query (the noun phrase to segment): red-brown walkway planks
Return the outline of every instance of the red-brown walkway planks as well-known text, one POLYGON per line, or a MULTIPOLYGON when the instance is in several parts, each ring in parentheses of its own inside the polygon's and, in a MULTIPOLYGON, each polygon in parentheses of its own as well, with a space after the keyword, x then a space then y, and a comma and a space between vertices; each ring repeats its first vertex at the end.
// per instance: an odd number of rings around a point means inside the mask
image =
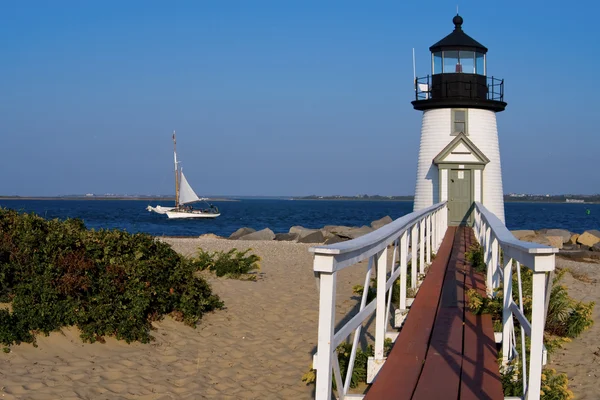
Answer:
POLYGON ((403 327, 386 362, 365 398, 369 400, 386 399, 410 399, 417 400, 440 399, 503 399, 491 319, 489 315, 474 316, 466 307, 466 291, 472 288, 485 295, 485 278, 480 274, 475 272, 465 260, 465 253, 475 240, 472 229, 450 227, 413 304, 403 327))

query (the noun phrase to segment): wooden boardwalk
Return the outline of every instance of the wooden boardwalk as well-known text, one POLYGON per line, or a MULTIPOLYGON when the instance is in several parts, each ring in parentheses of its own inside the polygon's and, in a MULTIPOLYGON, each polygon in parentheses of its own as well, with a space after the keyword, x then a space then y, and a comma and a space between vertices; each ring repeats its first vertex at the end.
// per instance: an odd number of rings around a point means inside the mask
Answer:
POLYGON ((504 399, 500 377, 492 322, 490 315, 475 315, 468 311, 466 293, 471 288, 485 296, 485 278, 470 267, 465 258, 465 253, 475 240, 472 229, 463 227, 448 227, 443 241, 412 306, 405 323, 383 367, 364 398, 369 400, 386 399, 412 399, 417 400, 440 399, 504 399))

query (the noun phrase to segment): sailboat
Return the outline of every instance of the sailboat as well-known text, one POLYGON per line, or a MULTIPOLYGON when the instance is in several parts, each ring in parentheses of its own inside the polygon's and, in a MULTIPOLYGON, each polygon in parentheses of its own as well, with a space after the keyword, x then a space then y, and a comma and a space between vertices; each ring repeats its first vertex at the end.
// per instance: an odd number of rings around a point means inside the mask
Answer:
POLYGON ((158 205, 156 207, 148 206, 146 210, 162 214, 167 214, 168 218, 173 219, 202 218, 215 218, 221 215, 217 207, 207 202, 208 199, 199 197, 195 192, 185 177, 177 159, 176 146, 176 139, 175 132, 173 132, 174 153, 175 175, 175 186, 176 198, 174 207, 166 207, 158 205), (204 201, 208 206, 208 208, 202 209, 195 209, 190 205, 204 201))

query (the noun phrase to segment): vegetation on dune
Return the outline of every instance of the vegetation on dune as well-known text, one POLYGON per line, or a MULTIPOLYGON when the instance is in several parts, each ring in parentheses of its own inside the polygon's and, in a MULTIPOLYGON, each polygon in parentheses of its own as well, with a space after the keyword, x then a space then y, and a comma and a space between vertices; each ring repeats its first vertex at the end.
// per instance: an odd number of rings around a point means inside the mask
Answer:
MULTIPOLYGON (((592 313, 595 304, 577 301, 570 297, 565 286, 560 284, 561 279, 568 270, 563 269, 555 275, 549 301, 545 328, 544 341, 546 348, 550 353, 572 339, 578 336, 593 324, 592 313)), ((491 314, 496 331, 501 330, 503 302, 503 289, 499 287, 492 298, 484 297, 472 289, 467 292, 469 309, 476 314, 486 313, 491 314)), ((542 377, 542 400, 567 400, 573 398, 573 394, 568 388, 568 379, 566 374, 557 373, 554 369, 545 368, 542 377)), ((506 367, 501 370, 505 396, 521 396, 523 387, 521 372, 522 368, 521 359, 515 359, 506 367)), ((533 272, 525 266, 521 266, 520 270, 522 282, 523 300, 523 311, 527 319, 531 321, 532 307, 532 284, 533 272)), ((467 259, 477 271, 485 273, 486 266, 483 260, 483 250, 479 244, 474 244, 466 255, 467 259)), ((513 300, 519 305, 517 276, 513 272, 513 300)), ((517 340, 517 352, 521 353, 521 341, 517 340)), ((520 329, 519 322, 515 319, 515 329, 520 329)), ((528 351, 530 344, 528 337, 525 345, 528 351)), ((517 268, 515 263, 512 268, 517 268)))
POLYGON ((260 270, 260 264, 259 266, 260 257, 254 254, 247 254, 252 250, 239 251, 234 248, 227 252, 220 251, 212 253, 199 249, 197 257, 191 261, 200 270, 208 270, 213 272, 219 277, 226 277, 235 279, 256 280, 256 275, 251 274, 253 271, 260 270))
POLYGON ((184 259, 168 245, 146 234, 131 234, 116 230, 87 230, 80 219, 46 220, 34 214, 26 214, 0 208, 0 303, 10 303, 10 307, 0 308, 0 343, 7 345, 23 342, 34 342, 36 333, 42 332, 47 334, 64 326, 77 325, 84 341, 102 341, 104 336, 114 336, 127 342, 136 341, 146 342, 150 340, 151 323, 167 314, 194 327, 204 313, 223 307, 222 303, 205 280, 195 274, 202 261, 184 259))

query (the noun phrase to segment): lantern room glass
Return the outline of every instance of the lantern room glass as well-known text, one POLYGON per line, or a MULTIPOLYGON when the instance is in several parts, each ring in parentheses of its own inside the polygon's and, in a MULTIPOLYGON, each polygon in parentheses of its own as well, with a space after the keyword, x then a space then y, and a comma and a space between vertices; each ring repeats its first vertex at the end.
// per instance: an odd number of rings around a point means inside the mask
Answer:
POLYGON ((477 52, 476 55, 476 73, 482 75, 486 75, 485 64, 485 55, 486 54, 477 52))
POLYGON ((449 73, 462 73, 486 75, 486 67, 485 54, 483 53, 466 50, 446 50, 432 53, 432 74, 449 73))
POLYGON ((433 60, 433 69, 432 73, 435 74, 441 73, 443 72, 443 68, 442 67, 443 63, 442 52, 440 51, 441 52, 436 52, 432 54, 433 60))

